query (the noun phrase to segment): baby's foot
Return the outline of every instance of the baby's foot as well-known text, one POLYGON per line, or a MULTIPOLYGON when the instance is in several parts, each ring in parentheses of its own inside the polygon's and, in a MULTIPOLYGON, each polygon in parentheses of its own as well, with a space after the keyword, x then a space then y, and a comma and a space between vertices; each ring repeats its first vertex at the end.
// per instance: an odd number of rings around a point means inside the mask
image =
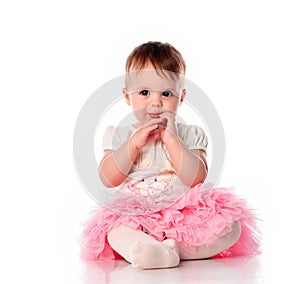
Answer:
POLYGON ((171 239, 167 239, 162 242, 162 243, 171 249, 177 251, 175 252, 179 253, 179 250, 175 240, 171 239))
POLYGON ((133 244, 130 251, 130 259, 133 267, 145 269, 163 268, 174 267, 178 266, 180 261, 177 246, 174 240, 170 240, 160 243, 144 242, 138 241, 133 244))

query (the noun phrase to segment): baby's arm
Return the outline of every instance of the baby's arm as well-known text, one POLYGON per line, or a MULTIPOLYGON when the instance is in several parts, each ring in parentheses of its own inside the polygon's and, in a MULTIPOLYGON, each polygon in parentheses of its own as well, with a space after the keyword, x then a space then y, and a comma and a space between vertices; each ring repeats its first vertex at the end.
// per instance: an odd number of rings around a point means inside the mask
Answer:
POLYGON ((179 138, 174 136, 174 139, 169 139, 167 143, 165 143, 168 149, 169 154, 176 171, 178 175, 185 184, 192 187, 199 183, 203 183, 207 175, 207 168, 206 155, 205 151, 201 150, 188 150, 179 138))
POLYGON ((103 184, 107 187, 115 187, 121 184, 126 178, 129 171, 139 152, 138 148, 132 145, 129 140, 124 143, 115 151, 111 150, 106 150, 102 159, 99 166, 99 172, 100 178, 103 184))
POLYGON ((152 141, 160 137, 160 135, 154 131, 158 128, 158 124, 162 123, 163 119, 161 117, 156 119, 152 119, 148 124, 141 127, 136 131, 133 134, 128 141, 124 142, 117 150, 106 150, 102 159, 99 166, 99 173, 101 180, 106 187, 115 187, 120 185, 126 178, 132 166, 138 155, 140 150, 147 144, 152 141))
POLYGON ((199 183, 203 183, 207 175, 207 168, 206 155, 205 151, 201 150, 189 150, 178 136, 177 131, 175 125, 175 118, 174 114, 170 112, 167 112, 161 115, 163 118, 167 119, 167 128, 161 127, 161 137, 168 150, 172 163, 178 175, 185 184, 192 187, 199 183))

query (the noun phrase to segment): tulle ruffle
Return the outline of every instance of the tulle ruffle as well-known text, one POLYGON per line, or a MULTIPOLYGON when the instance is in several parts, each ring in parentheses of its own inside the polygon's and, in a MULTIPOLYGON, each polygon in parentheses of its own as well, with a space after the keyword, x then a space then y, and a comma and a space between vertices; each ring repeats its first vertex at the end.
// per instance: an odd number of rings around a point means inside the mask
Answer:
POLYGON ((256 224, 256 218, 252 211, 247 206, 244 200, 236 196, 232 189, 220 188, 213 188, 204 190, 201 185, 197 185, 186 192, 177 202, 166 208, 155 213, 145 214, 143 205, 140 198, 128 197, 127 199, 117 200, 112 204, 111 209, 105 208, 99 208, 95 210, 90 218, 86 223, 83 235, 81 257, 85 260, 96 260, 115 259, 119 257, 112 249, 107 241, 107 234, 116 226, 123 224, 133 229, 144 231, 159 241, 162 241, 169 238, 176 240, 178 245, 182 245, 192 253, 201 245, 211 245, 219 238, 232 230, 232 224, 237 221, 240 222, 242 230, 239 240, 230 248, 214 257, 222 257, 252 255, 259 253, 259 234, 256 224), (141 214, 129 214, 133 209, 136 213, 140 210, 141 214))

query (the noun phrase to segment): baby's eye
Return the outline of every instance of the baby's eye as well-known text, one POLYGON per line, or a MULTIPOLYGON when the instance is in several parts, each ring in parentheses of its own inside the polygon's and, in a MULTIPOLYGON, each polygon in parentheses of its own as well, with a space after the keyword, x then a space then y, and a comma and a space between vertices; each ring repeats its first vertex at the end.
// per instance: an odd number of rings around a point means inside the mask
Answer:
POLYGON ((171 97, 173 95, 171 91, 164 91, 162 94, 162 96, 167 97, 171 97))
POLYGON ((147 90, 142 90, 141 92, 140 90, 140 95, 145 96, 151 95, 149 94, 151 93, 147 90))

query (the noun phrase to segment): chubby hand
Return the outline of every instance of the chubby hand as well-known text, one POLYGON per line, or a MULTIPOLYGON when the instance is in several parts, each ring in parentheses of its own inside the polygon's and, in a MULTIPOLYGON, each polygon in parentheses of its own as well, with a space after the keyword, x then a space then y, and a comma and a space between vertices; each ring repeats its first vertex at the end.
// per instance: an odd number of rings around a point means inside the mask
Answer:
POLYGON ((178 136, 177 131, 177 129, 175 123, 175 114, 172 112, 165 112, 161 114, 160 117, 164 119, 164 121, 163 123, 159 125, 160 133, 160 137, 165 144, 166 144, 171 141, 178 136))
POLYGON ((130 139, 130 143, 134 146, 139 149, 141 149, 150 142, 155 140, 159 138, 161 138, 161 131, 166 128, 167 124, 167 119, 163 117, 162 118, 162 114, 161 117, 152 119, 143 125, 138 128, 131 136, 130 139))

